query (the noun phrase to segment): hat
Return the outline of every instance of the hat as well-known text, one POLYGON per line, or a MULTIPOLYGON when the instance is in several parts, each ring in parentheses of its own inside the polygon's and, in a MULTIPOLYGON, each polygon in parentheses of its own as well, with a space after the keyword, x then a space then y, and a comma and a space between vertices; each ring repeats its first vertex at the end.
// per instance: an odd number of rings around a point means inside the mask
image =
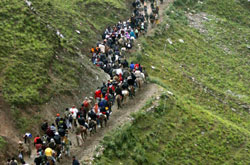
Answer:
POLYGON ((61 114, 57 113, 56 116, 59 117, 60 115, 61 114))
POLYGON ((55 135, 59 135, 58 131, 57 133, 56 131, 55 135))

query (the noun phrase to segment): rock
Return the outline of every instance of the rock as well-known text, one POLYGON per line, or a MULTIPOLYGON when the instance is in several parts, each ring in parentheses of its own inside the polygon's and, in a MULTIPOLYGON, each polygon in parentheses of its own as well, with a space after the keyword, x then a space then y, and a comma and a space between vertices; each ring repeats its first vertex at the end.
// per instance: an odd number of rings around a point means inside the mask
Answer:
POLYGON ((209 21, 210 21, 207 17, 203 17, 204 20, 209 21))
POLYGON ((247 48, 250 49, 250 45, 247 45, 247 48))
POLYGON ((173 93, 169 91, 166 92, 170 95, 173 95, 173 93))
POLYGON ((27 0, 25 0, 26 4, 30 7, 32 3, 33 2, 31 2, 27 0))
POLYGON ((155 69, 155 67, 153 66, 150 67, 153 69, 155 69))
POLYGON ((169 43, 170 44, 172 45, 173 43, 169 37, 167 40, 169 43))
POLYGON ((181 43, 184 43, 184 40, 183 39, 179 39, 180 44, 181 43))
POLYGON ((56 34, 60 37, 63 38, 65 37, 60 33, 60 32, 58 29, 56 34))
POLYGON ((232 108, 230 109, 235 112, 236 112, 236 109, 232 108))
POLYGON ((166 29, 169 29, 170 25, 168 24, 166 24, 166 29))
POLYGON ((79 34, 80 34, 80 31, 78 30, 75 31, 79 34))

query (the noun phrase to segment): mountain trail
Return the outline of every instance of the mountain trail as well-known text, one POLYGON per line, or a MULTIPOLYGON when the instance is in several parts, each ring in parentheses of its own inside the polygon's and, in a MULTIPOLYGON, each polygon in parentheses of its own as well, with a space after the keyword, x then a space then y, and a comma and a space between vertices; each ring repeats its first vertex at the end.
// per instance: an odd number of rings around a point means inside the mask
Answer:
MULTIPOLYGON (((100 142, 108 132, 117 128, 130 121, 130 115, 135 112, 139 111, 140 109, 144 107, 148 100, 160 96, 164 89, 155 84, 147 83, 149 84, 144 84, 143 88, 137 91, 135 98, 131 99, 124 105, 122 109, 117 110, 117 105, 114 105, 112 109, 113 109, 112 113, 106 127, 102 128, 97 128, 97 132, 92 136, 88 136, 83 145, 80 147, 77 146, 75 134, 70 133, 69 138, 72 142, 72 146, 70 152, 71 156, 68 158, 63 156, 63 159, 57 164, 64 165, 68 165, 72 163, 71 157, 74 156, 81 162, 83 162, 86 164, 91 164, 93 156, 97 146, 101 143, 100 142)), ((168 0, 159 6, 159 22, 161 23, 163 19, 163 15, 165 10, 169 4, 173 2, 173 0, 168 0)), ((34 148, 32 151, 31 158, 25 159, 28 164, 34 164, 34 160, 36 156, 36 151, 34 148)), ((147 35, 153 33, 155 25, 151 26, 151 24, 148 28, 147 35)), ((148 11, 152 13, 151 9, 150 4, 148 4, 148 11)))

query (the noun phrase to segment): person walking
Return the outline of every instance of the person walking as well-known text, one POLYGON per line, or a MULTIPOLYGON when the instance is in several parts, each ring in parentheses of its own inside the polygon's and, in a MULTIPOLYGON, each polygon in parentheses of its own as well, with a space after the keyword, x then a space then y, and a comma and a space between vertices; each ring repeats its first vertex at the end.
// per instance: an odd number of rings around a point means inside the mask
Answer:
POLYGON ((72 160, 73 158, 72 165, 80 165, 79 161, 77 160, 75 156, 74 157, 73 155, 72 160))
POLYGON ((83 140, 81 136, 81 130, 80 126, 77 126, 76 131, 75 130, 77 144, 78 146, 82 146, 83 142, 83 140))

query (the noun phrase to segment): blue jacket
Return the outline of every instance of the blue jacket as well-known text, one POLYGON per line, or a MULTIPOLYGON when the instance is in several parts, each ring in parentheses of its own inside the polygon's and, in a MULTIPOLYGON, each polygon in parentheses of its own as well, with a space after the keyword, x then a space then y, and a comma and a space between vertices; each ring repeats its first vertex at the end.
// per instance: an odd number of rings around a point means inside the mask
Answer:
POLYGON ((133 70, 134 68, 134 64, 130 64, 130 69, 133 70))
POLYGON ((135 34, 132 30, 130 33, 130 37, 132 37, 136 38, 135 34))

